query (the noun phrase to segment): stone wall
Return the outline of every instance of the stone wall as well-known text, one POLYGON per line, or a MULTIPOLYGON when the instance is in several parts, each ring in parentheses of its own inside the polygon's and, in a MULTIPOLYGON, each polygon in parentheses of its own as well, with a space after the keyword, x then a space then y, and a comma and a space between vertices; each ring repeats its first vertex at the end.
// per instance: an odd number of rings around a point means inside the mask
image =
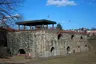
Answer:
POLYGON ((60 34, 62 35, 59 40, 59 46, 60 44, 59 48, 60 47, 59 51, 60 49, 60 55, 65 55, 69 53, 73 53, 80 52, 88 51, 88 48, 89 44, 88 46, 87 36, 86 35, 78 34, 73 34, 65 33, 60 34), (74 35, 73 39, 72 37, 71 39, 72 35, 74 35), (67 49, 68 47, 69 49, 70 50, 67 49), (63 53, 62 54, 62 52, 63 52, 63 53))
POLYGON ((7 30, 3 28, 0 28, 0 46, 8 47, 7 46, 7 30))
POLYGON ((86 35, 78 34, 72 34, 66 33, 62 33, 60 37, 59 35, 59 39, 58 37, 59 33, 58 35, 57 32, 55 30, 51 31, 53 30, 49 31, 51 30, 40 30, 38 31, 27 31, 13 32, 9 32, 7 36, 8 40, 8 47, 10 48, 12 55, 14 55, 18 54, 20 49, 24 49, 26 53, 31 53, 32 57, 47 57, 61 55, 65 55, 69 53, 81 52, 89 50, 88 49, 88 44, 86 35), (71 36, 74 35, 74 36, 71 40, 71 36), (82 35, 82 39, 81 37, 82 35))
POLYGON ((20 49, 24 49, 26 53, 31 53, 32 55, 32 57, 44 57, 52 55, 53 54, 48 53, 50 52, 50 47, 51 49, 52 44, 54 44, 54 41, 57 42, 57 38, 56 33, 48 31, 44 31, 43 30, 39 31, 28 31, 14 32, 9 32, 7 36, 8 40, 8 47, 10 48, 12 55, 18 54, 19 50, 20 49), (49 32, 51 33, 48 33, 49 32))

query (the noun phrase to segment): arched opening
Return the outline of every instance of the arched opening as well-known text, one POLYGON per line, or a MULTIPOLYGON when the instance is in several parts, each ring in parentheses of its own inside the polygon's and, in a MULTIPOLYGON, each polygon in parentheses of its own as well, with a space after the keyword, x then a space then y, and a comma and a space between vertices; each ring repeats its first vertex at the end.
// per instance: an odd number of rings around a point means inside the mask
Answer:
POLYGON ((77 47, 80 48, 80 46, 77 47))
POLYGON ((67 50, 68 51, 70 51, 70 47, 68 45, 67 50))
POLYGON ((58 41, 62 35, 63 34, 59 34, 58 37, 58 41))
POLYGON ((69 45, 67 48, 67 53, 69 53, 70 49, 69 45))
POLYGON ((71 39, 75 38, 74 37, 74 35, 71 35, 71 39))
POLYGON ((54 46, 53 48, 52 46, 50 51, 51 53, 54 49, 54 46))
POLYGON ((87 45, 84 46, 87 47, 87 45))
POLYGON ((81 39, 83 39, 82 35, 80 38, 81 39))
POLYGON ((23 50, 25 49, 19 49, 19 53, 21 54, 25 54, 27 53, 23 50))

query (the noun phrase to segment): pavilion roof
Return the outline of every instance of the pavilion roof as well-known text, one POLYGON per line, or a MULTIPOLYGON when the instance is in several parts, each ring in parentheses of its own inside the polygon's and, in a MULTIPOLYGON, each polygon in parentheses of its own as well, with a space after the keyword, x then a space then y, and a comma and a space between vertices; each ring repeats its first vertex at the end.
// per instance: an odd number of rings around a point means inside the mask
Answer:
POLYGON ((21 22, 16 22, 16 24, 20 25, 24 25, 28 26, 32 25, 30 26, 42 25, 55 24, 57 23, 54 21, 43 19, 39 20, 32 20, 21 22))

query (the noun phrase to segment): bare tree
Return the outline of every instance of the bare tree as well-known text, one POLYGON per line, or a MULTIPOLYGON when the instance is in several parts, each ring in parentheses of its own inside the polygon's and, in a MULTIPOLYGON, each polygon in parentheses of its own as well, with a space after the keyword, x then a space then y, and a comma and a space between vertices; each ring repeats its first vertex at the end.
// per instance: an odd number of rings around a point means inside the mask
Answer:
POLYGON ((16 29, 17 27, 15 24, 16 22, 23 21, 23 19, 24 19, 22 14, 17 14, 15 15, 11 15, 11 17, 9 16, 5 17, 7 18, 3 20, 4 23, 5 21, 7 25, 11 25, 9 26, 16 29))
POLYGON ((21 5, 22 2, 24 2, 24 0, 0 0, 0 20, 2 23, 5 18, 6 20, 6 16, 10 16, 13 20, 13 17, 11 16, 13 11, 16 11, 16 7, 21 5))
MULTIPOLYGON (((24 0, 0 0, 0 21, 1 23, 5 23, 6 22, 8 24, 9 23, 12 24, 14 20, 16 20, 16 19, 21 19, 23 17, 17 14, 17 15, 13 15, 13 11, 16 11, 17 6, 20 6, 21 4, 24 0), (8 22, 6 22, 7 20, 8 22)), ((4 36, 6 36, 6 34, 2 34, 5 33, 4 31, 6 30, 2 30, 0 31, 0 36, 1 38, 0 38, 0 58, 7 58, 9 56, 10 53, 9 52, 7 46, 4 45, 5 42, 6 41, 5 39, 4 36)), ((6 32, 7 32, 7 31, 6 32)), ((7 42, 6 43, 7 43, 7 42)))

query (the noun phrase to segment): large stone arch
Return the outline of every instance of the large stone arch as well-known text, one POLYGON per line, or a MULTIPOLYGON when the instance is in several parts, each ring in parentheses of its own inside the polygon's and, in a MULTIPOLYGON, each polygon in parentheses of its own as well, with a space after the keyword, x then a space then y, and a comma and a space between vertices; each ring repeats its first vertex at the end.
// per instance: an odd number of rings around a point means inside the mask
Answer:
POLYGON ((26 51, 23 49, 19 49, 18 52, 20 54, 26 54, 26 51))

